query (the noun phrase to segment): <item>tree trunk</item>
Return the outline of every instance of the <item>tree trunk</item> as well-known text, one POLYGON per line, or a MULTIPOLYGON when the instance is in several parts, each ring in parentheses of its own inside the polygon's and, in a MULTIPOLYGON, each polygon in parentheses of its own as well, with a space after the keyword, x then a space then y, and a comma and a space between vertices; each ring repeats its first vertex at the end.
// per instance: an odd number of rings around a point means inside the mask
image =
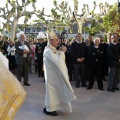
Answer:
POLYGON ((14 19, 16 20, 13 20, 11 31, 11 35, 9 36, 11 36, 11 40, 14 41, 15 41, 15 34, 18 21, 19 20, 14 19))
POLYGON ((79 22, 78 25, 78 33, 81 33, 82 35, 82 28, 83 24, 79 22))
POLYGON ((110 31, 108 31, 107 34, 107 43, 110 43, 110 31))

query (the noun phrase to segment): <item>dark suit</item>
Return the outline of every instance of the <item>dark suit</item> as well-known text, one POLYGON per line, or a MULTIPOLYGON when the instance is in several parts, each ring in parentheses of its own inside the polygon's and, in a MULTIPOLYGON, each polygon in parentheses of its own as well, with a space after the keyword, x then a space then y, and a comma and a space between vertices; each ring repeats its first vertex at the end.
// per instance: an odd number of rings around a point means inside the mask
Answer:
POLYGON ((76 83, 76 87, 79 87, 80 85, 80 81, 81 80, 82 86, 86 86, 86 82, 85 77, 86 79, 85 74, 85 60, 82 62, 78 62, 77 59, 80 58, 86 58, 86 47, 85 43, 81 42, 82 43, 77 43, 76 41, 72 43, 70 47, 70 51, 71 59, 73 64, 74 70, 75 79, 76 83), (81 79, 80 79, 79 78, 79 72, 80 70, 80 75, 81 79))
POLYGON ((117 84, 119 77, 120 63, 119 61, 120 57, 120 53, 119 44, 116 44, 110 43, 110 45, 108 45, 107 52, 107 56, 108 64, 110 68, 110 71, 108 77, 108 87, 106 88, 111 89, 117 88, 118 82, 117 84))
POLYGON ((43 65, 43 51, 45 47, 44 48, 44 43, 40 43, 40 42, 36 44, 35 54, 36 53, 37 54, 37 58, 38 68, 38 77, 42 76, 40 77, 42 77, 43 75, 42 71, 43 65), (40 52, 40 53, 39 54, 39 52, 40 52))
POLYGON ((67 47, 67 51, 65 52, 65 56, 66 60, 65 58, 67 69, 68 67, 69 80, 72 81, 72 75, 73 65, 71 61, 70 50, 70 46, 66 45, 65 46, 67 47))
MULTIPOLYGON (((17 76, 18 79, 21 83, 22 74, 24 78, 24 84, 28 83, 28 74, 29 68, 30 58, 30 54, 29 52, 25 58, 24 55, 24 51, 18 47, 22 46, 21 41, 19 41, 15 43, 15 47, 16 51, 15 49, 16 55, 15 54, 16 62, 16 63, 18 67, 18 71, 17 76)), ((31 50, 30 46, 28 42, 24 41, 24 45, 25 45, 29 48, 30 52, 31 50)))
POLYGON ((105 76, 108 76, 108 64, 106 60, 107 50, 108 44, 106 43, 100 43, 99 46, 100 47, 104 50, 104 57, 103 55, 104 58, 103 65, 104 63, 103 67, 102 76, 103 80, 105 80, 105 76))
POLYGON ((92 47, 91 46, 88 52, 89 58, 89 67, 90 73, 89 84, 89 88, 92 89, 94 84, 94 78, 96 75, 97 84, 98 82, 98 87, 99 89, 103 89, 102 73, 102 67, 103 69, 102 65, 103 67, 103 62, 104 56, 103 58, 104 53, 103 49, 99 47, 98 48, 92 47))

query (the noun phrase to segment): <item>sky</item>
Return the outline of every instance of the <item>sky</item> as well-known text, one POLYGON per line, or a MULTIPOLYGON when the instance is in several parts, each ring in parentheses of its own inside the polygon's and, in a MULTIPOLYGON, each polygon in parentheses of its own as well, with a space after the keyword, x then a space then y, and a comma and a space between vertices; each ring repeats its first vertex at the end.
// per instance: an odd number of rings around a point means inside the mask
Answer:
MULTIPOLYGON (((91 10, 93 7, 93 1, 96 1, 97 4, 101 3, 99 2, 105 3, 106 2, 112 5, 113 4, 119 1, 120 1, 120 0, 78 0, 79 4, 79 10, 83 9, 82 8, 83 3, 84 4, 88 4, 91 10)), ((36 8, 41 10, 44 6, 45 10, 45 13, 48 13, 49 15, 50 11, 50 10, 53 6, 53 0, 37 0, 36 7, 36 8)), ((4 7, 6 0, 0 0, 0 7, 4 7)), ((63 1, 67 1, 70 6, 72 6, 73 9, 73 0, 65 0, 63 1)), ((21 18, 18 23, 21 24, 23 23, 23 19, 21 18)), ((57 0, 58 3, 60 3, 64 0, 57 0)), ((27 7, 27 10, 31 10, 31 7, 27 7)), ((4 20, 0 18, 0 21, 2 21, 4 20)), ((34 17, 33 17, 31 18, 38 19, 34 17)), ((32 22, 32 19, 31 20, 32 22)))

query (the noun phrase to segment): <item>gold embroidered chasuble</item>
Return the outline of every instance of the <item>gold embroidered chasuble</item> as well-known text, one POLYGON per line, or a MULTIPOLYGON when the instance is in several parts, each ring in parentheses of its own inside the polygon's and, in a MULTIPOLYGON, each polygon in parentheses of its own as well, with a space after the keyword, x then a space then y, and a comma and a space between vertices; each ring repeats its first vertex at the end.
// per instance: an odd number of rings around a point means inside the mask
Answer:
POLYGON ((3 61, 4 59, 6 62, 6 59, 2 54, 0 51, 0 120, 13 120, 14 116, 24 101, 26 96, 26 93, 23 88, 19 82, 14 76, 8 69, 6 64, 8 64, 3 61))

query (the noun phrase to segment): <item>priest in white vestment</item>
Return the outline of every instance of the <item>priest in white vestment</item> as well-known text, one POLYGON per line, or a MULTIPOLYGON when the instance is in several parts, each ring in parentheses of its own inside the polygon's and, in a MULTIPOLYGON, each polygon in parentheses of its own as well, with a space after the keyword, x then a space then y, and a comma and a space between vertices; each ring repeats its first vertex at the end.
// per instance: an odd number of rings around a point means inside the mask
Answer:
POLYGON ((53 116, 58 116, 56 110, 61 109, 62 109, 68 112, 72 112, 71 104, 72 103, 70 102, 77 98, 76 97, 69 81, 68 72, 65 61, 65 57, 64 52, 66 52, 66 47, 64 46, 61 47, 61 50, 56 50, 56 48, 58 45, 58 39, 55 33, 51 32, 50 34, 49 32, 50 37, 49 42, 44 51, 43 57, 44 65, 45 79, 46 89, 45 104, 45 108, 43 110, 45 114, 53 116))

